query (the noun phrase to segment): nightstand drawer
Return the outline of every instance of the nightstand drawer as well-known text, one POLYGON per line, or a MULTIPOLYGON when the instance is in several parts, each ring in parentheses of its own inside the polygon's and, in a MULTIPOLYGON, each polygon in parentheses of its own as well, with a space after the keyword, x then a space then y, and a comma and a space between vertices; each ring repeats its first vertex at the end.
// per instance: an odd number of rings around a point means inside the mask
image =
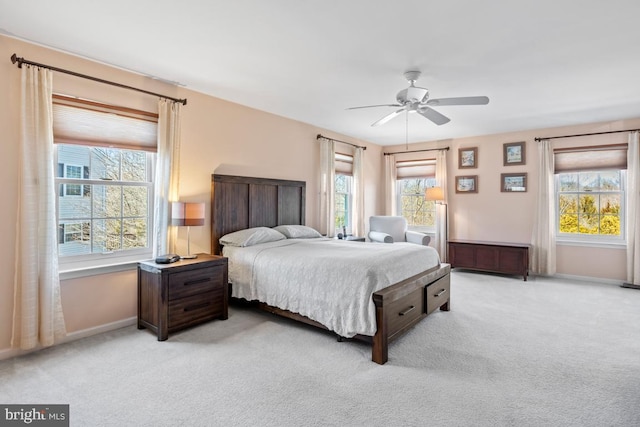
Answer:
POLYGON ((450 280, 448 275, 436 281, 425 288, 426 313, 429 314, 445 304, 450 298, 450 280))
POLYGON ((183 328, 191 324, 197 324, 207 320, 221 316, 223 313, 223 298, 224 300, 223 290, 221 289, 175 300, 169 303, 169 311, 168 315, 169 331, 183 328))
POLYGON ((171 301, 181 298, 199 294, 210 291, 217 290, 221 290, 224 285, 223 281, 224 277, 223 270, 224 266, 214 266, 214 267, 198 269, 174 273, 170 274, 169 279, 168 299, 171 301))

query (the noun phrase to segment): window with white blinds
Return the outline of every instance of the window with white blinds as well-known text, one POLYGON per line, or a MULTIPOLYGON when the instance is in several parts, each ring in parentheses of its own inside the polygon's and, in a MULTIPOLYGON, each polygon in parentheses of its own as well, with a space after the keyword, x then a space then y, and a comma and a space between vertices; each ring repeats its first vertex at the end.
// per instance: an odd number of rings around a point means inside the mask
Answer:
POLYGON ((351 215, 353 199, 352 194, 353 156, 341 153, 335 153, 335 185, 334 208, 334 216, 335 220, 336 234, 351 231, 351 215))
POLYGON ((556 176, 556 194, 558 241, 613 242, 624 243, 625 211, 625 185, 627 162, 627 144, 563 149, 554 151, 554 165, 556 176))
POLYGON ((426 200, 425 195, 426 189, 435 186, 436 159, 421 159, 417 160, 396 161, 397 186, 396 193, 398 214, 406 218, 408 225, 413 230, 429 232, 435 231, 435 202, 426 200))
POLYGON ((62 269, 84 268, 148 258, 151 254, 153 192, 153 181, 157 140, 157 114, 98 103, 55 94, 53 102, 53 130, 55 143, 59 262, 62 269))

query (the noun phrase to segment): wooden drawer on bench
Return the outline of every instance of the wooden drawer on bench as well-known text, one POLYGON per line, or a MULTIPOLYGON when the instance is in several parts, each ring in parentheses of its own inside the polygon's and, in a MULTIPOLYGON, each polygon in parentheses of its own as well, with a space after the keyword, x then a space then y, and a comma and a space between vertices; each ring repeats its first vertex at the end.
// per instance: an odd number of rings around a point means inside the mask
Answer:
POLYGON ((424 288, 424 295, 426 310, 426 315, 431 313, 446 303, 450 300, 450 276, 448 275, 441 278, 430 284, 424 288))
POLYGON ((393 302, 387 307, 387 319, 388 335, 391 339, 396 333, 400 333, 414 324, 424 315, 424 296, 422 287, 417 289, 393 302))

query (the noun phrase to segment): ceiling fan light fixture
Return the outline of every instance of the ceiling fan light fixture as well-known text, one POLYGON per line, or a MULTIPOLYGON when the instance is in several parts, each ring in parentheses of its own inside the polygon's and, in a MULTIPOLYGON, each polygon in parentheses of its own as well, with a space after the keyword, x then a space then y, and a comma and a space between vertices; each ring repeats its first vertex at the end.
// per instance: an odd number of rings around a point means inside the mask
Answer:
POLYGON ((410 87, 400 91, 397 95, 397 101, 402 104, 407 104, 420 103, 425 101, 428 99, 429 93, 427 89, 419 87, 414 86, 410 86, 410 87))
POLYGON ((408 71, 403 74, 409 82, 410 86, 398 92, 396 99, 399 104, 381 104, 347 108, 348 110, 355 109, 378 107, 402 107, 401 109, 386 115, 370 126, 377 126, 383 124, 394 118, 403 111, 407 112, 406 117, 411 112, 417 112, 422 116, 437 125, 442 125, 447 123, 451 120, 442 114, 429 107, 430 106, 474 105, 485 105, 489 103, 489 98, 485 96, 459 97, 434 99, 429 99, 429 90, 414 85, 420 75, 420 71, 408 71))

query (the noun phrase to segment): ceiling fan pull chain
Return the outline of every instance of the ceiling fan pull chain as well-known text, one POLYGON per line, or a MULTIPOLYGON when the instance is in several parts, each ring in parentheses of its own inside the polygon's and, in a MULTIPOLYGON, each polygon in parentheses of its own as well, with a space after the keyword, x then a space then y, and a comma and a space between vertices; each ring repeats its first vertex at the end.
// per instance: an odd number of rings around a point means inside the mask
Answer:
POLYGON ((407 108, 405 116, 406 118, 406 122, 405 139, 405 150, 408 151, 408 123, 409 111, 407 108))

